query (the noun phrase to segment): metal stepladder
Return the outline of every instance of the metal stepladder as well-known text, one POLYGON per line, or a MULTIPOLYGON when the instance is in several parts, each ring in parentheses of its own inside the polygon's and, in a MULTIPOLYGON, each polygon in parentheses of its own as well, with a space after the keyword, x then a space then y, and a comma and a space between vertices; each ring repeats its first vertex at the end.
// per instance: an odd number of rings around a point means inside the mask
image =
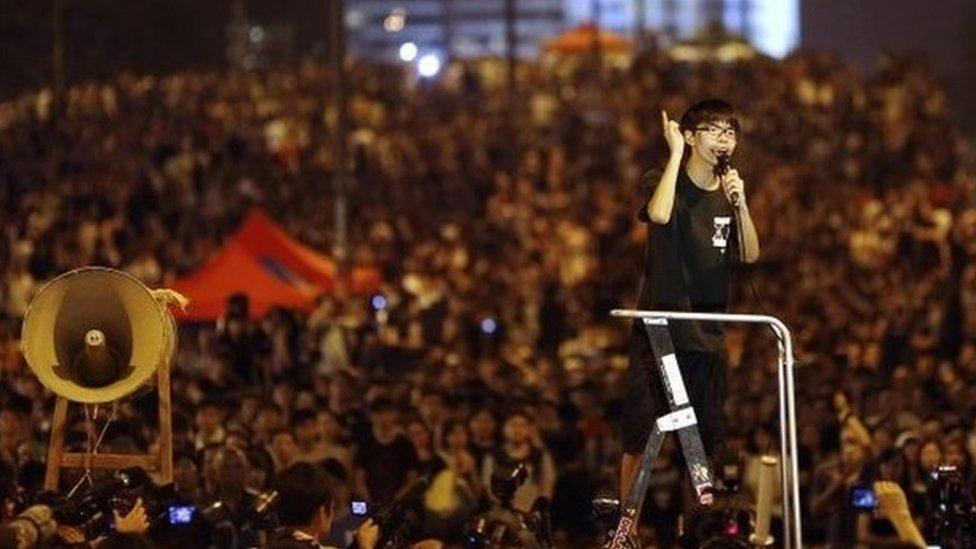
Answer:
POLYGON ((790 331, 778 318, 765 315, 650 311, 630 310, 614 310, 611 314, 616 317, 641 319, 648 336, 671 412, 656 419, 644 448, 634 481, 622 504, 620 519, 608 548, 619 549, 626 547, 627 537, 639 518, 638 513, 649 485, 652 467, 667 433, 677 431, 692 483, 701 503, 706 506, 712 503, 712 477, 698 431, 697 420, 687 395, 674 352, 668 328, 668 320, 686 321, 691 320, 768 324, 777 338, 779 353, 778 373, 781 465, 781 478, 783 493, 783 546, 787 549, 802 548, 802 532, 799 496, 795 407, 794 361, 790 331))
POLYGON ((628 537, 639 518, 638 514, 650 483, 652 466, 659 453, 666 434, 670 432, 677 432, 693 487, 702 505, 711 505, 713 480, 699 431, 697 418, 688 396, 679 367, 669 331, 667 318, 643 318, 642 323, 650 342, 655 362, 659 372, 670 412, 658 418, 652 427, 643 451, 637 472, 630 489, 622 503, 621 516, 612 540, 608 546, 609 549, 623 549, 628 546, 628 537))

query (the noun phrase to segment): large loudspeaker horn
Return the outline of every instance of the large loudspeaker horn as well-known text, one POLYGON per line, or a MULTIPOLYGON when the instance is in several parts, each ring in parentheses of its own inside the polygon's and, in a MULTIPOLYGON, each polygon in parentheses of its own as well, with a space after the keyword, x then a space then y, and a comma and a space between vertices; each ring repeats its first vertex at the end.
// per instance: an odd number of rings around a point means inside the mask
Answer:
POLYGON ((137 279, 123 272, 107 268, 87 267, 65 273, 45 285, 32 301, 25 316, 22 331, 22 350, 29 366, 43 384, 54 393, 70 401, 85 403, 100 403, 118 400, 130 394, 149 381, 158 368, 167 368, 175 347, 175 326, 171 315, 154 297, 150 290, 137 279))

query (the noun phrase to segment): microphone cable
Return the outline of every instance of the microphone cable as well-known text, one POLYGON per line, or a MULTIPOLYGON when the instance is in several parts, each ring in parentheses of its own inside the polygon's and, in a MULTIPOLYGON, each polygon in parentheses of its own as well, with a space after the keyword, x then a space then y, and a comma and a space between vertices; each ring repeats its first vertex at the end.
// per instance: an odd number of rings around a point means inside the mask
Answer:
MULTIPOLYGON (((743 273, 754 298, 762 314, 766 316, 773 317, 768 311, 763 300, 756 287, 749 264, 745 262, 744 238, 743 233, 743 224, 737 205, 733 204, 732 210, 732 214, 735 225, 737 239, 737 247, 736 251, 738 255, 736 259, 735 264, 739 266, 738 272, 743 273)), ((780 336, 771 326, 767 325, 779 342, 780 336)))

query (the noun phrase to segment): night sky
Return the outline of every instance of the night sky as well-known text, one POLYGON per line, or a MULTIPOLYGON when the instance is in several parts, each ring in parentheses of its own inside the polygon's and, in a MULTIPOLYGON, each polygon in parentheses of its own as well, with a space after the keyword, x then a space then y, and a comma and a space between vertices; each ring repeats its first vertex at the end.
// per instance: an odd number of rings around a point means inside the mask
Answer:
POLYGON ((863 69, 872 67, 879 54, 887 50, 923 52, 932 62, 948 89, 953 109, 959 117, 959 123, 971 136, 976 134, 976 94, 971 93, 976 85, 976 0, 803 0, 801 21, 802 43, 804 48, 834 50, 863 69))

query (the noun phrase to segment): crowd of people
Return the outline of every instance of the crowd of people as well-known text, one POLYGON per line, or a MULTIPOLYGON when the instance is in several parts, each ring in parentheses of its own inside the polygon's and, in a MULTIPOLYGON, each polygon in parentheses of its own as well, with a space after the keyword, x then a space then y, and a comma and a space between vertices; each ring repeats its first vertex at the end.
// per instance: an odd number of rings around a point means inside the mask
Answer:
MULTIPOLYGON (((626 69, 519 64, 514 102, 485 66, 456 64, 435 79, 416 78, 408 69, 355 64, 350 67, 350 261, 375 263, 383 270, 383 292, 363 297, 339 287, 306 316, 282 309, 256 320, 237 307, 215 325, 183 325, 173 370, 175 491, 189 503, 226 502, 243 527, 255 499, 274 485, 275 476, 297 462, 313 463, 328 477, 336 505, 331 542, 344 547, 363 519, 350 512, 353 499, 380 510, 421 476, 431 481, 410 510, 412 537, 461 544, 466 525, 477 513, 504 504, 529 513, 540 496, 548 501, 557 546, 593 547, 602 534, 589 517, 591 498, 616 494, 620 384, 625 370, 628 326, 607 316, 611 308, 633 304, 640 280, 643 232, 635 218, 640 176, 667 158, 657 123, 661 109, 675 114, 699 98, 721 96, 739 107, 745 139, 735 159, 763 245, 759 264, 736 271, 734 309, 778 315, 794 330, 798 358, 800 463, 805 537, 813 544, 877 541, 894 533, 869 512, 854 510, 847 494, 878 479, 899 483, 919 521, 932 516, 931 471, 944 464, 956 465, 965 494, 973 494, 976 446, 976 177, 963 167, 964 142, 957 136, 944 92, 923 61, 891 55, 866 77, 829 55, 810 53, 724 65, 675 64, 662 52, 648 52, 626 69), (525 483, 504 503, 493 494, 491 473, 516 463, 527 464, 525 483)), ((96 264, 122 269, 159 288, 202 265, 254 204, 263 207, 302 241, 325 250, 333 243, 334 110, 327 67, 311 62, 262 72, 189 72, 163 76, 122 75, 113 81, 75 85, 60 107, 46 91, 0 105, 0 396, 0 500, 27 499, 40 489, 53 400, 27 368, 18 349, 19 323, 42 282, 69 269, 96 264)), ((742 459, 742 491, 751 493, 758 458, 777 449, 775 345, 766 332, 729 327, 729 445, 742 459)), ((661 547, 675 542, 677 517, 686 511, 677 446, 669 443, 658 459, 645 509, 644 537, 661 547)), ((145 399, 122 404, 100 451, 146 450, 157 442, 145 399)), ((80 420, 69 434, 69 445, 83 446, 86 434, 80 420)))

